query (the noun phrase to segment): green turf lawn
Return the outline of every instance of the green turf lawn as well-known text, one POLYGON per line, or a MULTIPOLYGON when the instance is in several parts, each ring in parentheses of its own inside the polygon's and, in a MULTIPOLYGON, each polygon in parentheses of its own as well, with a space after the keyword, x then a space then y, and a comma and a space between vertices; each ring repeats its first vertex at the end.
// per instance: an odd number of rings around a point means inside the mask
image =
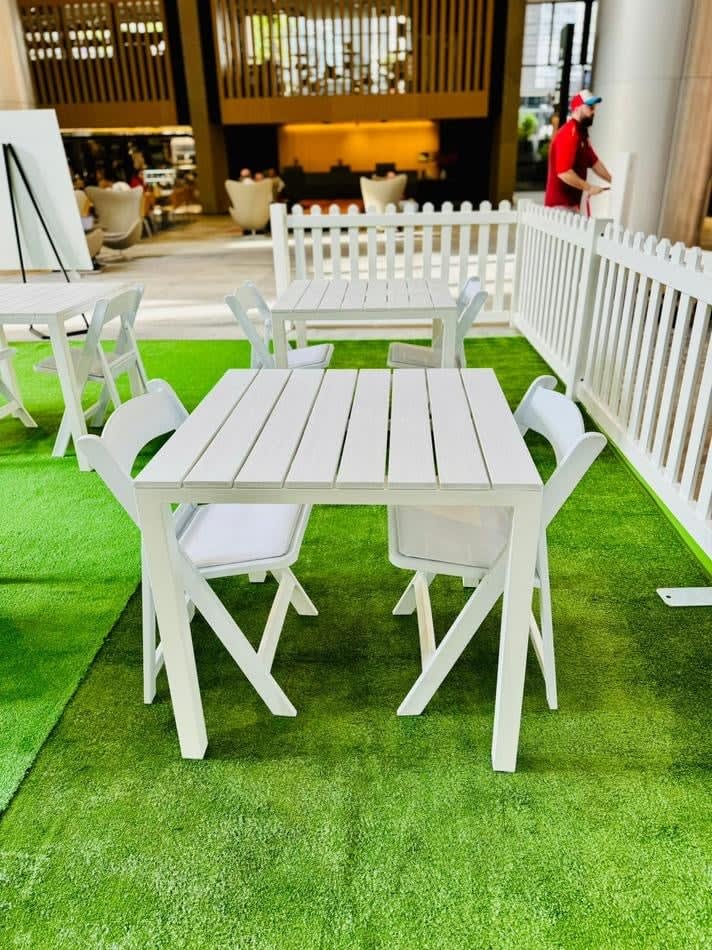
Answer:
MULTIPOLYGON (((384 511, 370 508, 319 508, 313 512, 296 572, 320 610, 319 618, 288 616, 274 672, 300 712, 295 719, 272 718, 200 618, 192 625, 211 746, 204 762, 180 761, 164 677, 154 707, 141 706, 140 600, 132 597, 0 824, 0 946, 55 947, 701 947, 710 945, 709 612, 667 609, 654 592, 660 584, 702 584, 708 580, 655 504, 611 450, 606 450, 549 531, 561 710, 548 712, 537 667, 530 658, 517 774, 495 775, 489 765, 499 614, 491 616, 421 718, 398 719, 394 712, 419 672, 416 620, 389 614, 408 577, 388 564, 384 511)), ((10 626, 25 628, 26 649, 10 646, 12 722, 27 735, 27 762, 100 643, 133 583, 135 538, 87 475, 41 457, 41 440, 23 447, 22 432, 12 437, 14 471, 33 470, 23 493, 3 467, 2 496, 17 525, 33 523, 34 556, 6 571, 5 599, 22 573, 26 597, 2 606, 10 626), (60 512, 54 495, 42 522, 35 508, 44 484, 59 485, 66 496, 60 512), (34 632, 39 603, 51 615, 52 646, 34 632), (55 676, 51 650, 59 642, 74 644, 55 676), (35 540, 50 532, 51 546, 35 540)), ((244 365, 244 349, 231 343, 142 343, 149 372, 169 379, 190 406, 231 365, 244 365)), ((513 403, 545 366, 521 339, 482 339, 468 345, 470 365, 494 366, 513 403)), ((240 579, 215 582, 222 597, 255 642, 265 619, 275 585, 250 585, 240 579)), ((335 366, 384 365, 386 343, 338 343, 335 366)), ((463 601, 462 587, 442 578, 433 587, 436 630, 444 631, 463 601)), ((531 447, 543 471, 552 463, 540 442, 531 447)))

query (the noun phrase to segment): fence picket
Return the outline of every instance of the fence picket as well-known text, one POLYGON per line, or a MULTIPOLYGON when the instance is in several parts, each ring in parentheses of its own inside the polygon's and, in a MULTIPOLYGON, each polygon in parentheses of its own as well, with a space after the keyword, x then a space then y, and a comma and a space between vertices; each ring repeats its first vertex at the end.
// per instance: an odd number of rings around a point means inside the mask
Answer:
MULTIPOLYGON (((334 224, 330 221, 329 235, 330 239, 331 267, 331 274, 332 278, 341 278, 342 274, 341 267, 341 230, 338 224, 334 224)), ((329 215, 330 219, 336 218, 341 214, 338 205, 332 204, 329 209, 329 215)))

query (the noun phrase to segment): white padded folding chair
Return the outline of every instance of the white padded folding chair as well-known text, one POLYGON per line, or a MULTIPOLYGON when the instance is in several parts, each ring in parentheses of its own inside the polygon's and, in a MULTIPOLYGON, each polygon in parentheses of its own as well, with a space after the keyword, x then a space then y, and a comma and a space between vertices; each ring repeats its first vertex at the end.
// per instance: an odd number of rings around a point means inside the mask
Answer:
MULTIPOLYGON (((132 397, 146 393, 148 379, 139 352, 134 331, 134 326, 143 291, 143 287, 134 287, 111 298, 98 300, 82 347, 72 347, 70 351, 81 395, 88 381, 103 384, 98 401, 85 410, 85 416, 92 426, 102 426, 109 401, 116 408, 122 403, 115 380, 125 373, 129 376, 132 397), (120 328, 113 350, 107 351, 101 345, 102 332, 107 323, 116 318, 121 320, 120 328)), ((56 440, 55 451, 63 455, 71 438, 69 416, 65 410, 56 440)), ((43 360, 35 366, 35 371, 57 374, 56 359, 52 356, 43 360)))
MULTIPOLYGON (((290 568, 297 559, 311 509, 306 505, 210 504, 206 505, 181 505, 173 514, 180 548, 187 559, 204 578, 272 574, 278 585, 257 654, 270 670, 290 603, 300 615, 317 616, 316 609, 290 568)), ((88 460, 135 523, 139 524, 134 485, 131 472, 138 454, 153 439, 176 430, 185 420, 188 414, 170 385, 162 380, 150 380, 148 393, 124 403, 109 418, 101 436, 90 435, 81 437, 79 443, 88 460)), ((156 644, 156 618, 147 570, 142 558, 143 674, 144 703, 151 703, 155 695, 156 678, 163 664, 162 644, 156 644)), ((224 643, 232 654, 236 644, 224 643)))
MULTIPOLYGON (((275 368, 275 358, 268 348, 271 337, 272 320, 270 308, 253 282, 246 282, 232 294, 225 297, 226 302, 251 344, 251 368, 275 368), (265 327, 265 338, 262 337, 249 315, 251 311, 257 311, 265 327)), ((314 369, 325 369, 329 365, 334 349, 332 344, 316 344, 309 346, 290 348, 288 352, 288 368, 293 369, 307 368, 314 369)))
MULTIPOLYGON (((399 508, 389 509, 389 558, 394 565, 416 572, 394 610, 395 615, 405 615, 417 611, 422 663, 424 671, 436 648, 428 586, 437 574, 460 576, 478 585, 471 597, 482 601, 475 622, 463 637, 465 642, 453 648, 451 667, 503 592, 507 549, 511 524, 511 511, 504 508, 399 508)), ((530 429, 547 439, 555 452, 556 468, 544 486, 542 526, 537 555, 535 585, 540 588, 540 628, 532 610, 530 620, 530 638, 545 679, 547 703, 552 710, 558 708, 546 529, 606 444, 605 436, 596 432, 585 432, 582 415, 577 406, 563 394, 553 392, 557 380, 549 376, 541 376, 532 383, 515 413, 515 418, 523 435, 530 429)), ((418 711, 423 709, 437 688, 436 684, 418 711)))
POLYGON ((18 419, 27 427, 37 427, 36 423, 23 404, 12 362, 15 356, 15 350, 7 345, 4 330, 0 326, 0 396, 5 400, 5 404, 0 407, 0 419, 10 415, 18 419))
MULTIPOLYGON (((394 368, 436 368, 442 365, 442 321, 435 319, 433 323, 433 337, 431 346, 397 342, 391 344, 388 353, 388 366, 394 368)), ((476 278, 470 278, 463 287, 457 299, 458 317, 456 331, 456 368, 463 368, 467 367, 464 345, 464 340, 487 299, 487 293, 480 290, 480 281, 476 278)))

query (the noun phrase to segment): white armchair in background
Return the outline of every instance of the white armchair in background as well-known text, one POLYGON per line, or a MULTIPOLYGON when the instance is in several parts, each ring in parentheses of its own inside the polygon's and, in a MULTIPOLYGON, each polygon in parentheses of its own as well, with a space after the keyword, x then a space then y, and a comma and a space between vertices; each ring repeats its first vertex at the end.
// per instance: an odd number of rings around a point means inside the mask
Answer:
POLYGON ((361 192, 365 211, 372 210, 383 214, 387 205, 392 203, 397 206, 404 196, 407 179, 406 174, 399 174, 392 178, 380 179, 360 178, 361 192))
POLYGON ((235 180, 226 180, 225 185, 231 204, 230 213, 234 221, 245 231, 255 232, 266 228, 270 217, 270 205, 273 200, 273 183, 271 178, 260 181, 239 182, 235 180))
POLYGON ((86 189, 86 194, 93 205, 97 214, 99 224, 104 233, 103 238, 104 246, 117 250, 123 250, 140 241, 143 229, 142 212, 143 188, 134 188, 127 191, 108 189, 91 186, 86 189))

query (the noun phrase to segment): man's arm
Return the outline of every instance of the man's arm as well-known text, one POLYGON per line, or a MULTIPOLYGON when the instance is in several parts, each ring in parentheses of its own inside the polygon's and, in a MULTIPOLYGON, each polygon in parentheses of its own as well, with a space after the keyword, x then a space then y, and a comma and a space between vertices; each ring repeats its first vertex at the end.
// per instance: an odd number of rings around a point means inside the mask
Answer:
MULTIPOLYGON (((559 173, 558 177, 566 184, 586 193, 591 196, 599 194, 606 189, 600 186, 590 184, 573 171, 573 168, 567 171, 559 173)), ((610 175, 608 179, 610 182, 610 175)))
POLYGON ((609 171, 603 163, 598 158, 592 167, 595 174, 609 183, 613 182, 612 181, 612 177, 609 171))

